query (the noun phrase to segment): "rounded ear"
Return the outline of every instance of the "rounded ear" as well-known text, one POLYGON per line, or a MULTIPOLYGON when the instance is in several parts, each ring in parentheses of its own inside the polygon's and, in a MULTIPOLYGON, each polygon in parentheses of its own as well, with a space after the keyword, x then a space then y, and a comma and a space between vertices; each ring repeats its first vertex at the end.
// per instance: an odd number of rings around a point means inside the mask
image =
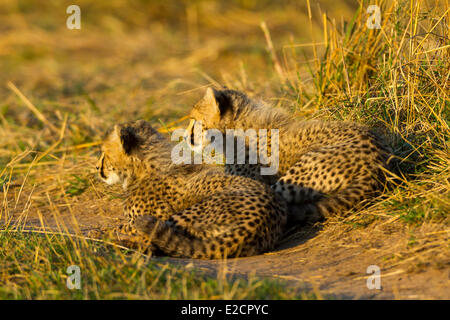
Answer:
POLYGON ((220 111, 218 103, 216 100, 216 95, 217 91, 216 90, 212 88, 208 88, 206 91, 205 95, 203 98, 204 101, 206 105, 210 108, 210 112, 214 114, 219 113, 220 113, 220 111))
POLYGON ((219 109, 220 116, 222 116, 229 111, 233 110, 233 105, 231 101, 230 92, 229 90, 217 90, 213 89, 215 101, 219 109))
POLYGON ((216 90, 212 88, 208 88, 205 95, 203 99, 210 108, 210 113, 222 116, 227 112, 232 109, 232 106, 228 92, 225 90, 216 90))
POLYGON ((136 133, 135 129, 133 127, 127 126, 129 127, 124 127, 120 129, 119 135, 121 144, 124 152, 125 152, 125 154, 129 155, 137 148, 139 144, 139 140, 136 133))

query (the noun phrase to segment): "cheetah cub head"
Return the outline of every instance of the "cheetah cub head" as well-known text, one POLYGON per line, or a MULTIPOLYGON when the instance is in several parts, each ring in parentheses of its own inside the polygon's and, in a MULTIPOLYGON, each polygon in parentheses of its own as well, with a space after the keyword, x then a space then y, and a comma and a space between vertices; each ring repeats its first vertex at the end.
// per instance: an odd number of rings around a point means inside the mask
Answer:
POLYGON ((257 108, 257 104, 248 98, 246 94, 238 91, 225 89, 226 90, 216 90, 212 88, 208 88, 205 95, 199 102, 195 104, 190 113, 189 117, 191 121, 187 130, 192 133, 193 128, 196 122, 201 122, 202 126, 202 129, 217 129, 221 131, 231 128, 236 128, 245 118, 247 114, 257 108))
POLYGON ((102 153, 97 163, 96 168, 102 181, 110 185, 121 183, 125 189, 130 184, 131 180, 139 174, 139 171, 143 171, 146 146, 154 141, 158 141, 162 138, 157 131, 147 122, 143 120, 119 124, 107 131, 101 148, 102 153))

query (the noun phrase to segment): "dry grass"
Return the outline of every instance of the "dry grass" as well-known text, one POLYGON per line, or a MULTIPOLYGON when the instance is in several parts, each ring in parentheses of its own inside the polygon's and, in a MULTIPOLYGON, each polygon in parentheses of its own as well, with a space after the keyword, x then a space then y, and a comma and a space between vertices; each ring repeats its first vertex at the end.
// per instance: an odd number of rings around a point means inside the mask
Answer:
MULTIPOLYGON (((5 297, 21 298, 52 297, 104 298, 119 292, 130 292, 129 297, 187 297, 177 293, 166 296, 137 284, 134 290, 127 291, 128 280, 123 276, 122 287, 109 288, 110 283, 93 271, 94 265, 110 275, 120 273, 120 267, 127 266, 134 279, 141 279, 131 270, 143 267, 135 255, 128 256, 116 246, 99 260, 94 252, 107 250, 85 239, 52 236, 32 237, 14 232, 18 224, 67 233, 74 232, 79 234, 101 224, 114 224, 120 217, 120 203, 116 190, 109 190, 97 182, 94 167, 98 151, 96 147, 107 127, 117 122, 141 118, 151 121, 162 130, 184 125, 183 116, 208 85, 224 85, 260 96, 277 106, 290 109, 300 117, 353 120, 365 123, 385 131, 398 156, 398 169, 392 177, 393 185, 378 201, 345 220, 339 219, 328 222, 317 238, 317 245, 326 245, 355 230, 373 241, 391 227, 401 239, 396 247, 379 249, 380 258, 390 256, 389 267, 416 268, 448 268, 448 212, 450 207, 449 96, 450 58, 448 1, 378 1, 382 14, 382 30, 367 30, 366 1, 355 6, 329 1, 282 2, 275 4, 269 1, 254 3, 250 1, 180 3, 115 1, 78 1, 82 11, 82 29, 78 31, 65 29, 65 7, 58 1, 47 1, 37 7, 33 1, 12 1, 5 1, 1 9, 0 68, 0 180, 2 187, 0 221, 10 231, 2 234, 1 258, 9 263, 0 262, 0 286, 5 297), (57 271, 52 282, 44 275, 55 263, 59 266, 82 259, 92 273, 90 290, 79 295, 61 294, 63 286, 57 285, 59 277, 64 277, 64 270, 57 271), (40 268, 39 285, 34 285, 29 259, 40 268), (47 285, 59 294, 39 295, 39 288, 47 285), (70 244, 72 249, 65 253, 57 251, 70 244), (43 258, 54 253, 56 263, 43 258), (108 269, 108 264, 116 264, 118 270, 108 269), (85 260, 80 258, 91 254, 94 258, 85 260)), ((232 297, 278 296, 270 288, 258 294, 250 284, 247 290, 242 287, 232 297)), ((202 288, 193 297, 230 297, 222 292, 202 288)), ((154 281, 156 273, 149 268, 145 276, 154 281)), ((194 288, 201 288, 201 281, 192 280, 194 288)))

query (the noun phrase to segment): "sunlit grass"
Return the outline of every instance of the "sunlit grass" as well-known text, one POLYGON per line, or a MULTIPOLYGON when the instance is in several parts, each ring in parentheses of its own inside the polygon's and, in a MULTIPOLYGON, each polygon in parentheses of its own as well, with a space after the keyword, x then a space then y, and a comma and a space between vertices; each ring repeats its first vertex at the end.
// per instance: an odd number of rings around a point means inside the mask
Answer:
POLYGON ((6 231, 0 233, 0 299, 303 299, 311 299, 316 296, 306 290, 300 291, 298 287, 287 286, 283 281, 257 278, 231 278, 225 274, 214 275, 194 269, 172 265, 163 261, 155 261, 144 255, 111 245, 82 238, 56 235, 48 233, 42 234, 6 231), (73 265, 80 267, 80 289, 69 289, 67 285, 68 273, 67 268, 73 265))

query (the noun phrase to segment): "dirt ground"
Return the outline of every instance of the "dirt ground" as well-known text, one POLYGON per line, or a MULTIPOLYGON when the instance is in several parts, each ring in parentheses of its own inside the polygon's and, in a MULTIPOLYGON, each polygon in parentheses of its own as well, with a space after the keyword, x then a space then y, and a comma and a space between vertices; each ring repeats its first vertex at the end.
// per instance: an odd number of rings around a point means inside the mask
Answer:
MULTIPOLYGON (((298 228, 293 232, 288 232, 286 238, 275 251, 253 257, 233 259, 226 261, 212 261, 155 257, 154 259, 192 267, 216 274, 225 272, 229 275, 236 275, 269 277, 287 280, 294 286, 311 289, 320 297, 343 299, 450 299, 450 258, 447 246, 442 246, 442 233, 449 234, 441 225, 425 224, 418 229, 413 228, 393 217, 375 222, 364 228, 355 228, 345 221, 328 221, 324 225, 298 228), (367 289, 367 279, 371 274, 365 273, 371 264, 380 267, 381 289, 367 289), (410 243, 414 236, 414 246, 410 243)), ((122 218, 121 200, 89 199, 80 198, 67 205, 64 201, 53 203, 52 209, 56 209, 57 216, 50 210, 31 210, 25 216, 19 202, 17 213, 12 217, 14 221, 22 221, 26 228, 41 229, 41 218, 46 231, 67 232, 71 233, 79 230, 85 234, 94 228, 110 226, 120 222, 122 218)), ((27 200, 27 194, 23 193, 22 197, 27 200)))

